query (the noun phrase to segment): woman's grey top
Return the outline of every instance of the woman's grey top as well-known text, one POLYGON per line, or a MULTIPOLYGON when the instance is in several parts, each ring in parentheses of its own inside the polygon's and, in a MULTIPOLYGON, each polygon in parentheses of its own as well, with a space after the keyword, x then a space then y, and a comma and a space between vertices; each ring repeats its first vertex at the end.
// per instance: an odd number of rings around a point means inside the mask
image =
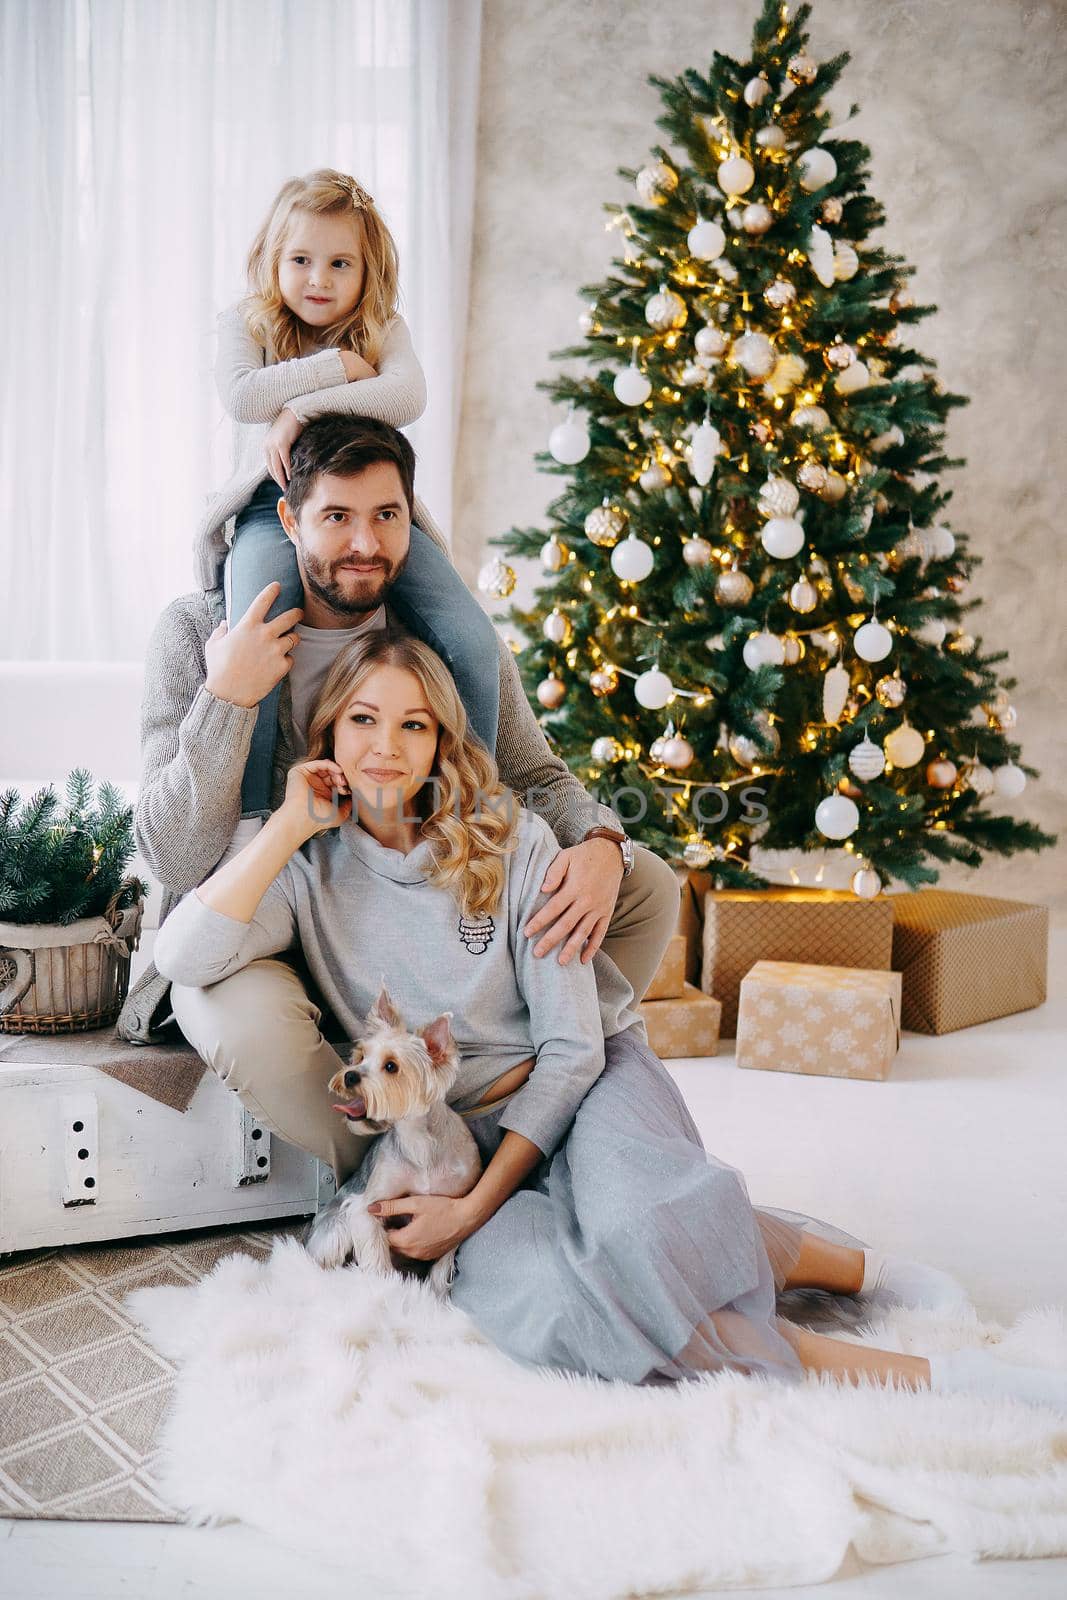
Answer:
POLYGON ((539 958, 523 927, 547 899, 539 886, 560 847, 544 818, 520 806, 516 847, 506 859, 506 887, 496 913, 477 919, 464 918, 451 890, 434 885, 425 876, 432 846, 425 840, 407 854, 381 845, 353 819, 316 836, 299 848, 269 887, 249 924, 205 906, 194 889, 175 907, 157 934, 154 959, 159 972, 181 986, 207 986, 260 958, 299 945, 310 972, 345 1033, 355 1038, 383 982, 409 1028, 419 1029, 447 1010, 463 1062, 450 1101, 460 1110, 479 1103, 487 1087, 510 1067, 536 1053, 536 1067, 502 1112, 499 1124, 523 1134, 547 1154, 556 1147, 588 1088, 604 1068, 604 1038, 635 1024, 646 1038, 630 984, 603 950, 587 965, 575 957, 561 966, 558 946, 539 958))

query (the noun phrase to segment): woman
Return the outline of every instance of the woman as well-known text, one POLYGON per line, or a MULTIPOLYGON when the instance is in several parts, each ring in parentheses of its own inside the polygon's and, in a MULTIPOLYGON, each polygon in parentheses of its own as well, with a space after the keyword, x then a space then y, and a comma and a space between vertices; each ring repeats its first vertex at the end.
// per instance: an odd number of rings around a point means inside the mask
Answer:
MULTIPOLYGON (((390 1237, 401 1256, 427 1262, 458 1246, 453 1299, 493 1342, 517 1360, 641 1384, 679 1379, 725 1368, 799 1381, 808 1370, 911 1387, 964 1387, 1048 1399, 1059 1375, 1007 1366, 981 1351, 927 1359, 852 1345, 796 1326, 776 1312, 776 1292, 805 1285, 852 1296, 866 1285, 872 1253, 825 1223, 752 1207, 741 1174, 705 1152, 678 1088, 649 1047, 627 982, 603 951, 591 962, 537 958, 522 930, 539 907, 541 883, 559 847, 543 820, 515 803, 484 746, 469 732, 463 704, 445 664, 420 640, 386 632, 355 639, 339 654, 323 686, 308 732, 308 759, 290 770, 284 803, 251 842, 173 910, 156 937, 156 967, 180 987, 211 985, 257 961, 298 946, 325 1000, 349 1034, 356 1035, 384 980, 397 1008, 414 1028, 448 1009, 463 1062, 449 1101, 469 1118, 485 1170, 462 1198, 420 1194, 382 1203, 380 1215, 411 1218, 390 1237)), ((344 1067, 332 1050, 327 1077, 344 1067)), ((360 1192, 358 1168, 345 1189, 360 1192)))

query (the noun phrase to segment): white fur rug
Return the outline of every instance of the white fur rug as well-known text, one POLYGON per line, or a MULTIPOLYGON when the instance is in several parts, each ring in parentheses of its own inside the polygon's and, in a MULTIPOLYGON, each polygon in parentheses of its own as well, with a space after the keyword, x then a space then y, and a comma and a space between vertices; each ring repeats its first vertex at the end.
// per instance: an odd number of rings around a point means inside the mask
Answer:
MULTIPOLYGON (((328 1561, 343 1561, 362 1593, 429 1595, 438 1600, 596 1600, 654 1593, 815 1583, 833 1577, 851 1545, 861 1560, 881 1564, 952 1551, 976 1558, 1067 1554, 1067 1420, 1017 1402, 845 1386, 810 1378, 797 1386, 724 1373, 683 1385, 641 1388, 519 1367, 486 1343, 461 1311, 438 1304, 421 1284, 319 1269, 293 1238, 281 1238, 266 1263, 231 1255, 195 1288, 142 1288, 125 1301, 157 1348, 180 1364, 176 1398, 163 1430, 162 1485, 200 1524, 239 1519, 328 1561)), ((1067 1324, 1061 1311, 1041 1308, 1010 1328, 898 1311, 853 1338, 912 1353, 995 1343, 1004 1358, 1036 1365, 1067 1366, 1067 1324)))

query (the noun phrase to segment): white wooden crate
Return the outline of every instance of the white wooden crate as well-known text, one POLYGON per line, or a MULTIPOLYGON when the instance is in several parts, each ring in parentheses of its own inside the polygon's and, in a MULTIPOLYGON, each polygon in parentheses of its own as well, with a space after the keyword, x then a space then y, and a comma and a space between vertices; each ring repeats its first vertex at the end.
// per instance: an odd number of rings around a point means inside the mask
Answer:
POLYGON ((0 1065, 0 1253, 308 1214, 333 1195, 333 1169, 264 1129, 212 1072, 205 1072, 187 1112, 180 1113, 91 1068, 68 1065, 0 1065))

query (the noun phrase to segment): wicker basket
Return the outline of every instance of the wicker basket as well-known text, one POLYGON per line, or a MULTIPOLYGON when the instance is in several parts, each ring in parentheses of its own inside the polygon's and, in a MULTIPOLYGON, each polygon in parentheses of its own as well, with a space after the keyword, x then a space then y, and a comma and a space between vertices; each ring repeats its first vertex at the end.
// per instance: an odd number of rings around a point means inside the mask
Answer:
POLYGON ((115 1022, 128 990, 132 951, 139 946, 144 903, 139 887, 134 903, 122 911, 115 910, 119 899, 138 879, 126 878, 118 887, 102 915, 81 919, 66 925, 0 923, 0 1033, 60 1034, 93 1029, 115 1022))

